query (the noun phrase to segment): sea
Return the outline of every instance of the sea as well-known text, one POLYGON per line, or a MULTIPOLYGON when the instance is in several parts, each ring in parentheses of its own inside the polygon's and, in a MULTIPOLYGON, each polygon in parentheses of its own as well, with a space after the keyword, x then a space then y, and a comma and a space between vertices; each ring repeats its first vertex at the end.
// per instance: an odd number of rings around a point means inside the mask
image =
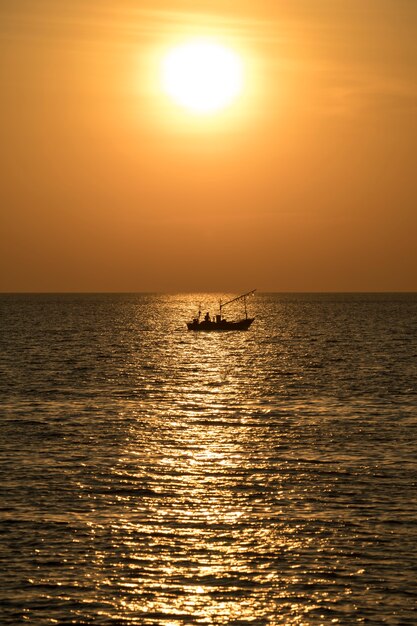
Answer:
MULTIPOLYGON (((0 295, 0 491, 0 624, 164 625, 284 625, 417 624, 417 294, 257 294, 248 301, 248 313, 256 318, 248 332, 187 332, 186 322, 199 310, 215 312, 219 302, 238 294, 10 294, 0 295)), ((230 306, 226 316, 241 315, 230 306)))

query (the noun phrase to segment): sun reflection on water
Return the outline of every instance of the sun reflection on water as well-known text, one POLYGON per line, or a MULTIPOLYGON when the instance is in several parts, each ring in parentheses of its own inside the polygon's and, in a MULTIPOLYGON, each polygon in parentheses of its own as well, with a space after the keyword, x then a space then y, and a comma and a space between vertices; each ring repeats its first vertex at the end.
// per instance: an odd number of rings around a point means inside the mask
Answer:
POLYGON ((415 473, 415 397, 410 392, 410 375, 415 361, 410 329, 398 343, 400 325, 407 327, 416 316, 399 312, 386 324, 387 299, 377 307, 372 299, 355 297, 346 310, 335 297, 263 297, 264 324, 259 314, 250 332, 200 336, 185 330, 194 305, 187 296, 114 296, 60 299, 56 295, 27 300, 36 309, 21 326, 22 304, 20 298, 13 309, 9 350, 4 372, 19 358, 16 375, 8 375, 9 399, 4 406, 2 463, 5 469, 2 490, 11 504, 3 507, 1 548, 9 551, 8 568, 2 573, 5 623, 61 623, 214 625, 283 624, 415 623, 415 509, 412 490, 415 473), (391 368, 390 378, 372 360, 378 352, 391 368), (354 336, 366 341, 367 349, 358 362, 354 336), (39 365, 49 353, 47 373, 39 365))
MULTIPOLYGON (((332 465, 319 435, 323 420, 337 420, 324 399, 311 398, 307 407, 298 393, 293 402, 280 403, 280 385, 300 384, 303 374, 289 371, 291 358, 283 345, 277 387, 272 390, 277 372, 265 366, 261 371, 255 364, 272 358, 256 337, 256 326, 248 333, 197 336, 173 325, 171 333, 149 342, 147 331, 140 337, 140 349, 130 351, 122 373, 128 372, 128 399, 124 399, 118 417, 119 439, 110 474, 106 468, 97 480, 91 514, 94 520, 94 573, 91 582, 97 603, 111 592, 111 606, 102 614, 131 623, 156 624, 308 624, 345 623, 346 612, 353 611, 361 578, 366 574, 357 544, 362 541, 346 510, 341 513, 337 495, 346 470, 332 465)), ((178 312, 177 319, 187 319, 188 311, 178 312)))
MULTIPOLYGON (((289 492, 270 475, 268 442, 253 444, 251 428, 251 408, 246 412, 230 365, 226 363, 233 345, 226 351, 224 344, 212 341, 205 368, 191 374, 182 370, 186 362, 188 369, 190 355, 170 366, 177 384, 166 391, 177 396, 176 418, 171 421, 169 413, 164 417, 164 398, 160 405, 144 403, 123 454, 119 460, 118 479, 130 483, 134 474, 144 493, 132 510, 133 494, 126 494, 124 503, 131 517, 112 524, 115 540, 129 566, 116 564, 120 589, 129 596, 121 601, 120 607, 131 615, 142 616, 143 623, 163 622, 178 625, 188 622, 205 624, 252 623, 267 623, 268 615, 274 615, 277 595, 292 597, 289 587, 299 585, 292 573, 282 577, 277 566, 280 559, 285 560, 305 543, 298 535, 297 528, 287 528, 278 522, 283 509, 281 500, 289 497, 289 492), (271 498, 272 488, 276 496, 271 498)), ((300 616, 306 612, 306 607, 296 609, 293 603, 291 624, 302 623, 300 616)))

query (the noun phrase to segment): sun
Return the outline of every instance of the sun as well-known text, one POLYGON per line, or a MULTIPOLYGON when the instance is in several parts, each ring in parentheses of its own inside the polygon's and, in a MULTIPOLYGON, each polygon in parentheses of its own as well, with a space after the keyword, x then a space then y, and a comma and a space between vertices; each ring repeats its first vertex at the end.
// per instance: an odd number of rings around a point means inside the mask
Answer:
POLYGON ((163 59, 162 66, 162 87, 166 94, 177 104, 183 107, 191 113, 203 115, 216 113, 232 104, 242 91, 244 74, 242 61, 238 54, 231 49, 210 40, 197 39, 189 41, 169 50, 163 59))

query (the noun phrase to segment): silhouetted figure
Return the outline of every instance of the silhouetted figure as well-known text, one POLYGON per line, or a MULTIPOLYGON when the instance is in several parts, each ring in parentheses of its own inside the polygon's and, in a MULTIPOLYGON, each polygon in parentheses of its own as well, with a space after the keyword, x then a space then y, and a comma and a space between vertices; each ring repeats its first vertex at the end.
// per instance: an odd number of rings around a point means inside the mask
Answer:
POLYGON ((209 322, 210 321, 210 317, 209 312, 206 312, 205 317, 206 318, 204 318, 206 322, 209 322))

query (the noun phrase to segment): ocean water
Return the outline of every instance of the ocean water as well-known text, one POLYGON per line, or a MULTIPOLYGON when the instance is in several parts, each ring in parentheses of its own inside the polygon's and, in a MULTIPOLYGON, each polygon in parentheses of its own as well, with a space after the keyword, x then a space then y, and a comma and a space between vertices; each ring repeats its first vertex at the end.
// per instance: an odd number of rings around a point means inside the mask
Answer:
POLYGON ((1 499, 0 550, 0 624, 141 624, 145 625, 354 624, 417 624, 417 294, 257 294, 248 305, 256 320, 248 332, 191 333, 184 323, 194 315, 199 302, 215 311, 216 295, 89 295, 4 295, 0 297, 1 499))

